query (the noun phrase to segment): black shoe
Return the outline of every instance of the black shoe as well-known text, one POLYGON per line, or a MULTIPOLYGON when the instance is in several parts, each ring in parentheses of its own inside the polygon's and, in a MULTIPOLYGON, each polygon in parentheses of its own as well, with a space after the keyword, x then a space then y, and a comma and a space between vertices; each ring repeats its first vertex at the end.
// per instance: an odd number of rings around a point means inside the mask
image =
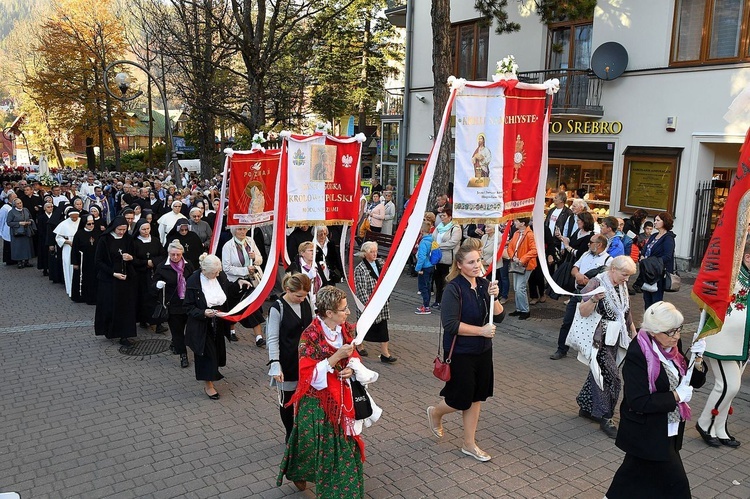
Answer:
POLYGON ((229 341, 232 342, 238 342, 238 338, 235 332, 233 330, 231 333, 230 331, 229 341))
POLYGON ((518 316, 523 312, 516 310, 515 311, 508 314, 510 316, 518 316))
POLYGON ((552 360, 559 360, 567 356, 567 352, 564 352, 560 350, 557 350, 554 354, 549 357, 552 360))
POLYGON ((183 368, 187 368, 189 365, 188 358, 186 353, 182 353, 184 354, 180 354, 180 367, 183 368))
POLYGON ((150 325, 144 322, 141 322, 138 326, 144 329, 148 329, 150 326, 150 325))
POLYGON ((17 264, 17 268, 19 269, 23 269, 25 267, 23 263, 24 262, 20 262, 17 264))
POLYGON ((578 412, 579 417, 582 417, 598 423, 601 423, 602 419, 597 417, 595 417, 589 412, 585 410, 581 409, 579 409, 579 414, 578 412))
POLYGON ((204 387, 204 394, 205 392, 209 399, 214 400, 218 400, 220 397, 218 390, 216 393, 212 394, 208 394, 208 393, 204 387))
POLYGON ((130 347, 134 345, 134 342, 131 340, 127 338, 122 338, 119 340, 119 344, 123 346, 130 347))
POLYGON ((168 330, 168 328, 162 324, 158 324, 156 328, 155 333, 160 334, 166 334, 166 333, 168 330))
POLYGON ((731 437, 727 439, 718 438, 719 441, 722 445, 734 448, 740 447, 741 443, 733 437, 729 436, 731 437))
POLYGON ((32 264, 27 261, 24 262, 24 267, 30 268, 28 267, 33 267, 33 264, 32 264))
POLYGON ((383 363, 395 363, 397 360, 398 359, 393 356, 385 356, 381 354, 379 357, 380 357, 380 361, 383 363))
POLYGON ((255 343, 257 347, 262 347, 266 345, 266 340, 262 337, 258 337, 260 338, 257 338, 255 343))
POLYGON ((525 313, 520 313, 518 316, 519 320, 525 320, 529 318, 530 318, 530 312, 523 312, 525 313))
POLYGON ((617 428, 614 424, 610 418, 603 418, 600 423, 600 427, 603 432, 610 438, 615 439, 617 435, 617 428))
POLYGON ((720 447, 723 443, 716 437, 711 436, 711 435, 703 430, 699 425, 699 423, 696 423, 696 429, 702 438, 709 446, 716 447, 720 447))

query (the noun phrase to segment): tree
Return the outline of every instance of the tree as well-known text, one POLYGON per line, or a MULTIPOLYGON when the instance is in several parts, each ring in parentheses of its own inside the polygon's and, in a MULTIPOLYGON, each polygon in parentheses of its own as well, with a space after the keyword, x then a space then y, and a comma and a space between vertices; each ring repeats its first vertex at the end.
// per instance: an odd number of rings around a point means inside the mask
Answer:
MULTIPOLYGON (((433 95, 434 107, 433 111, 434 133, 436 136, 442 120, 442 114, 450 96, 446 83, 452 67, 452 54, 450 36, 451 25, 450 18, 450 0, 432 0, 431 20, 433 35, 433 70, 434 80, 433 95)), ((589 18, 593 16, 596 0, 534 0, 537 12, 543 22, 547 23, 569 19, 589 18)), ((489 24, 495 22, 495 33, 501 34, 520 30, 520 25, 509 21, 507 11, 507 0, 475 0, 475 8, 489 24)), ((433 206, 439 194, 446 192, 450 178, 450 141, 443 140, 439 152, 433 184, 428 203, 433 206)))

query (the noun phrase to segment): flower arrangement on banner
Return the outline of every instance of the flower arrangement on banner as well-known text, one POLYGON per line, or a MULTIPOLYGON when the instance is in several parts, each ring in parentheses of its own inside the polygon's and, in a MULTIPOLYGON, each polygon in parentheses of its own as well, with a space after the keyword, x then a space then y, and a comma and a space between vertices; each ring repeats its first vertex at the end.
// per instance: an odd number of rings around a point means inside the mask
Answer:
POLYGON ((49 173, 44 173, 39 176, 39 181, 43 186, 47 187, 51 187, 56 186, 57 182, 53 176, 49 173))
POLYGON ((518 64, 517 64, 513 55, 509 55, 497 62, 495 74, 493 76, 494 81, 517 79, 517 72, 519 68, 518 64))
POLYGON ((318 133, 329 134, 332 129, 332 126, 330 122, 321 122, 316 124, 315 133, 318 133))
POLYGON ((262 131, 255 133, 252 138, 252 143, 251 150, 257 150, 259 149, 265 151, 262 145, 266 140, 262 131))

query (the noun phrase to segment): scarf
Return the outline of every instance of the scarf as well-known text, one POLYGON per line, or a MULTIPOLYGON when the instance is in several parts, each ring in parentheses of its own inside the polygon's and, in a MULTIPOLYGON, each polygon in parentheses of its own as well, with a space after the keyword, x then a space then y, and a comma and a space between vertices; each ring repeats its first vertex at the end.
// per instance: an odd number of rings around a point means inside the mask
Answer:
POLYGON ((448 231, 453 227, 453 221, 451 220, 452 221, 447 224, 445 224, 442 222, 437 225, 436 228, 439 234, 443 234, 448 231))
POLYGON ((308 276, 312 282, 313 285, 311 290, 313 295, 316 295, 318 291, 322 286, 322 280, 319 275, 317 268, 314 262, 309 266, 300 255, 299 260, 300 268, 304 274, 308 276))
POLYGON ((249 256, 249 252, 247 250, 247 238, 241 241, 235 237, 234 240, 237 249, 238 255, 239 260, 242 266, 248 266, 253 264, 249 256))
POLYGON ((186 280, 184 274, 185 260, 181 259, 179 262, 175 263, 170 260, 170 265, 172 269, 176 272, 177 276, 177 289, 176 291, 179 299, 184 299, 186 291, 186 280))
MULTIPOLYGON (((667 352, 656 342, 652 339, 647 331, 640 329, 637 335, 637 340, 647 362, 647 369, 650 393, 656 392, 655 382, 659 375, 661 368, 661 362, 658 356, 652 347, 652 344, 656 346, 664 357, 676 366, 680 374, 681 379, 685 375, 687 368, 686 362, 684 357, 676 347, 667 352)), ((678 405, 680 416, 683 420, 689 420, 691 416, 691 410, 688 404, 684 402, 679 402, 678 405)))
POLYGON ((621 335, 620 338, 629 338, 627 327, 627 322, 625 316, 629 309, 629 296, 626 283, 621 284, 615 288, 609 277, 609 271, 606 271, 598 276, 600 283, 605 289, 605 297, 602 301, 609 317, 614 317, 620 326, 621 335))

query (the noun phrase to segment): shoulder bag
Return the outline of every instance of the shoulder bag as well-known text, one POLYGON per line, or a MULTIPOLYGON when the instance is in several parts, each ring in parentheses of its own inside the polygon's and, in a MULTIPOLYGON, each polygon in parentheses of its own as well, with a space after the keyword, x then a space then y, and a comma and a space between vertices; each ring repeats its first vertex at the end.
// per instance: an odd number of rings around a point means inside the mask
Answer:
POLYGON ((350 383, 355 415, 355 420, 363 420, 369 417, 373 414, 373 410, 371 402, 365 386, 354 378, 350 378, 350 383))
POLYGON ((595 331, 602 318, 602 316, 595 310, 587 317, 582 316, 580 312, 580 306, 582 302, 577 304, 574 318, 570 328, 569 333, 566 339, 566 345, 578 351, 586 358, 589 359, 592 353, 593 340, 595 331))
POLYGON ((157 303, 152 316, 152 323, 157 324, 167 322, 169 318, 169 313, 168 308, 169 302, 165 302, 165 288, 162 288, 162 301, 157 303))
POLYGON ((509 265, 508 272, 516 274, 525 274, 526 270, 525 266, 519 261, 515 261, 514 259, 517 255, 520 247, 521 241, 526 237, 526 231, 524 231, 523 235, 519 237, 519 240, 516 246, 515 251, 510 260, 509 265))
MULTIPOLYGON (((433 375, 441 381, 448 382, 451 378, 450 366, 452 354, 454 349, 458 334, 455 334, 451 344, 451 348, 444 362, 442 359, 441 352, 443 333, 442 322, 440 322, 440 330, 437 355, 434 360, 433 375)), ((460 316, 462 303, 460 289, 459 290, 459 323, 460 321, 460 316)))
POLYGON ((669 292, 679 292, 681 285, 681 278, 676 271, 672 273, 666 272, 664 277, 666 278, 664 291, 669 292))

